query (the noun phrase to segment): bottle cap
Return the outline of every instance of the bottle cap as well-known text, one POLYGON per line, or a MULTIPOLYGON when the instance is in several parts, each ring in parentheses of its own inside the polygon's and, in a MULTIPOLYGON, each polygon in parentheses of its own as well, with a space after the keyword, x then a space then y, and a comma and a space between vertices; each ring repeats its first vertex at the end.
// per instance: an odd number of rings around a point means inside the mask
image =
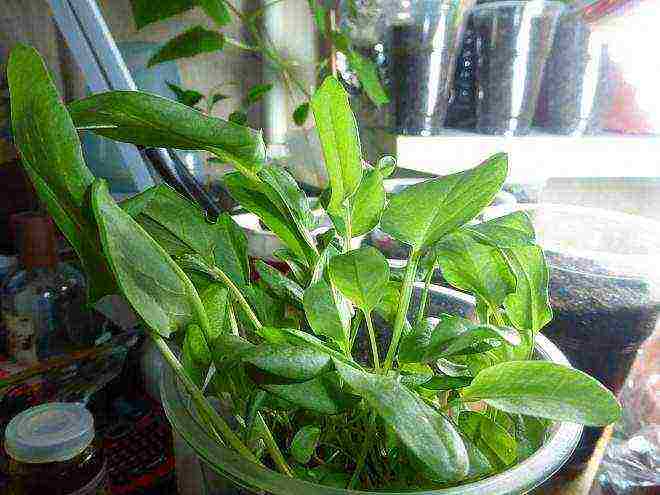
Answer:
POLYGON ((20 254, 22 266, 27 269, 56 266, 58 261, 57 254, 57 249, 56 232, 54 223, 50 217, 38 214, 28 214, 21 221, 20 246, 20 254))
POLYGON ((61 403, 55 402, 33 407, 19 414, 12 419, 5 430, 5 450, 10 457, 19 462, 32 464, 41 463, 62 462, 73 458, 85 450, 91 443, 95 435, 93 415, 80 403, 61 403))

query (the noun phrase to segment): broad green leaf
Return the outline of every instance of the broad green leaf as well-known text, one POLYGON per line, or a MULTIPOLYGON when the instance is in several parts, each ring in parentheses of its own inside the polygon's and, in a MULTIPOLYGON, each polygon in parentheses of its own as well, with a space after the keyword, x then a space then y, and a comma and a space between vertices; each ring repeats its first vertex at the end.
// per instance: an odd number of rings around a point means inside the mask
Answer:
POLYGON ((213 20, 218 27, 222 27, 230 23, 232 19, 229 11, 224 1, 222 0, 197 0, 197 2, 208 16, 213 20))
POLYGON ((341 211, 344 200, 350 197, 358 188, 362 175, 362 155, 356 121, 350 107, 347 94, 337 79, 329 76, 312 98, 311 103, 322 148, 331 188, 331 194, 327 210, 335 215, 341 211))
POLYGON ((358 366, 352 359, 332 348, 327 346, 323 341, 308 333, 300 330, 287 328, 269 328, 265 327, 260 331, 260 335, 268 342, 276 344, 289 344, 300 347, 304 346, 308 346, 328 355, 333 358, 351 366, 358 366))
POLYGON ((309 113, 309 102, 304 102, 298 106, 295 110, 293 114, 293 119, 295 124, 299 126, 303 126, 307 120, 309 113))
POLYGON ((436 375, 428 381, 423 384, 423 388, 431 390, 435 390, 439 391, 460 389, 466 387, 471 383, 472 379, 471 377, 455 377, 443 375, 436 375))
POLYGON ((197 91, 193 90, 187 90, 176 85, 166 80, 167 85, 174 94, 178 102, 190 107, 195 107, 205 96, 197 91))
POLYGON ((460 231, 448 235, 432 247, 430 255, 434 257, 441 268, 443 276, 452 286, 469 292, 487 302, 491 308, 496 309, 500 307, 505 298, 516 290, 516 282, 508 266, 499 249, 475 241, 469 234, 460 231))
POLYGON ((340 254, 340 250, 333 244, 328 244, 326 248, 321 252, 319 258, 313 266, 311 277, 311 284, 313 284, 320 280, 324 275, 328 266, 330 260, 335 256, 340 254))
POLYGON ((491 464, 504 467, 511 465, 517 460, 517 446, 515 438, 510 435, 507 431, 488 417, 480 413, 469 411, 464 411, 460 413, 458 420, 459 428, 489 460, 491 464))
MULTIPOLYGON (((413 363, 403 363, 398 370, 400 372, 399 377, 401 383, 410 388, 414 389, 427 383, 433 378, 433 371, 431 367, 425 364, 413 363)), ((396 376, 396 372, 390 372, 391 374, 396 376)))
POLYGON ((287 384, 267 384, 261 385, 265 390, 300 407, 321 415, 333 415, 338 414, 354 406, 357 402, 356 397, 342 390, 336 372, 330 372, 304 382, 287 384))
POLYGON ((192 150, 205 150, 211 152, 224 161, 233 165, 239 170, 249 175, 256 173, 266 162, 265 146, 261 132, 206 115, 182 104, 156 95, 137 91, 113 91, 97 94, 72 102, 68 108, 78 129, 88 129, 113 140, 146 146, 192 150))
POLYGON ((307 464, 310 460, 315 451, 322 431, 317 426, 309 425, 301 428, 294 437, 291 444, 290 451, 293 458, 298 462, 302 464, 307 464))
POLYGON ((165 19, 184 12, 193 8, 196 4, 196 0, 161 0, 157 1, 151 0, 130 0, 133 13, 133 17, 137 26, 137 29, 141 29, 148 24, 165 19))
POLYGON ((386 197, 383 182, 383 177, 378 169, 372 169, 365 173, 355 194, 349 201, 349 210, 351 222, 351 233, 353 237, 361 236, 369 232, 379 223, 385 204, 386 197))
POLYGON ((245 105, 250 106, 259 101, 270 91, 272 90, 273 86, 270 82, 269 84, 258 84, 253 86, 249 89, 245 99, 245 105))
POLYGON ((460 436, 450 421, 422 400, 419 396, 391 377, 369 373, 365 373, 335 361, 335 366, 340 375, 352 389, 366 401, 369 405, 396 434, 399 439, 424 467, 430 477, 439 481, 454 482, 463 479, 468 473, 468 459, 466 449, 460 436))
POLYGON ((97 180, 92 187, 92 208, 99 227, 103 251, 109 262, 121 291, 133 308, 149 327, 162 336, 167 338, 178 329, 194 321, 197 316, 196 308, 202 307, 202 303, 190 281, 158 243, 154 240, 125 212, 113 201, 103 180, 97 180))
POLYGON ((215 222, 210 222, 200 208, 167 185, 160 184, 121 203, 122 208, 130 214, 171 256, 180 257, 186 254, 197 254, 208 263, 217 265, 239 286, 247 285, 250 277, 246 235, 228 213, 221 214, 215 222))
POLYGON ((329 275, 333 284, 344 296, 350 300, 365 313, 370 313, 380 301, 389 279, 389 266, 384 256, 376 249, 372 247, 365 247, 332 257, 329 262, 329 275))
POLYGON ((471 401, 482 400, 493 407, 509 413, 517 413, 560 421, 567 421, 592 426, 608 425, 619 418, 621 409, 613 394, 595 379, 580 371, 560 364, 540 361, 512 361, 495 365, 480 372, 468 388, 463 390, 463 399, 471 401))
POLYGON ((146 67, 151 67, 160 63, 173 60, 192 57, 204 53, 214 52, 222 49, 224 45, 224 37, 221 33, 203 28, 202 26, 195 26, 178 35, 171 39, 150 57, 146 67))
POLYGON ((375 309, 376 313, 378 314, 388 322, 393 323, 395 319, 401 299, 401 283, 397 281, 390 281, 384 289, 383 292, 383 297, 375 309))
POLYGON ((305 241, 301 237, 298 231, 265 195, 255 191, 253 187, 247 179, 238 173, 230 173, 223 176, 223 181, 229 190, 233 198, 239 202, 245 209, 258 216, 271 231, 280 238, 285 245, 297 256, 303 259, 307 259, 308 254, 305 241))
POLYGON ((496 154, 475 168, 462 172, 415 184, 390 197, 390 201, 383 214, 381 221, 381 229, 399 241, 409 244, 415 249, 422 249, 430 246, 446 235, 475 217, 485 206, 489 205, 505 180, 508 168, 506 154, 496 154))
POLYGON ((548 267, 542 249, 537 246, 525 246, 502 250, 505 258, 516 278, 517 283, 515 292, 507 296, 504 301, 504 306, 508 317, 516 328, 536 333, 552 320, 552 310, 549 303, 549 294, 548 290, 549 280, 548 267))
POLYGON ((305 289, 303 302, 306 317, 312 329, 316 334, 325 336, 335 341, 343 350, 347 349, 349 337, 350 325, 350 315, 340 303, 338 296, 327 282, 323 278, 305 289))
POLYGON ((255 345, 246 340, 241 337, 230 334, 222 334, 215 339, 213 346, 213 361, 216 366, 216 374, 221 376, 229 370, 236 367, 241 361, 243 356, 251 352, 255 345))
POLYGON ((474 225, 465 226, 463 229, 474 237, 478 241, 500 248, 513 248, 521 246, 527 246, 535 244, 535 234, 533 225, 527 213, 521 211, 516 212, 481 223, 474 225))
POLYGON ((219 284, 211 284, 204 292, 200 293, 200 298, 202 302, 209 321, 209 328, 210 334, 211 346, 219 336, 225 334, 229 333, 230 324, 229 321, 229 309, 231 302, 228 289, 219 284))
POLYGON ((271 344, 267 343, 259 345, 243 356, 243 360, 264 371, 277 376, 297 381, 307 381, 332 369, 331 357, 311 347, 296 346, 285 344, 271 344))
POLYGON ((377 107, 381 105, 389 103, 389 99, 380 81, 376 64, 356 51, 351 49, 348 54, 349 65, 355 72, 361 84, 363 89, 369 98, 377 107))
POLYGON ((204 382, 206 377, 211 363, 212 355, 201 329, 198 325, 192 324, 187 327, 183 345, 182 356, 182 363, 187 374, 196 384, 200 389, 204 382))
POLYGON ((396 157, 389 155, 385 155, 378 160, 377 167, 380 172, 383 178, 389 177, 393 173, 396 168, 397 164, 396 157))
POLYGON ((549 422, 543 419, 520 415, 515 415, 513 419, 514 423, 514 435, 517 441, 517 450, 519 462, 526 459, 538 450, 544 443, 547 435, 549 422))
POLYGON ((96 226, 90 214, 85 213, 88 208, 87 194, 94 178, 84 162, 78 136, 72 121, 58 94, 52 79, 40 55, 31 47, 19 45, 12 50, 7 69, 11 103, 11 116, 15 143, 20 151, 22 164, 40 199, 74 249, 88 278, 88 302, 95 302, 104 296, 117 292, 115 282, 106 260, 101 255, 96 226))
POLYGON ((478 325, 462 333, 457 337, 449 342, 449 344, 441 352, 440 357, 448 357, 461 354, 465 354, 466 350, 481 342, 491 340, 497 340, 514 346, 521 344, 521 338, 517 331, 504 327, 498 327, 490 325, 478 325))
POLYGON ((304 289, 298 284, 284 275, 278 270, 274 268, 259 259, 255 265, 257 271, 260 277, 275 295, 282 299, 288 299, 297 306, 302 308, 304 289))

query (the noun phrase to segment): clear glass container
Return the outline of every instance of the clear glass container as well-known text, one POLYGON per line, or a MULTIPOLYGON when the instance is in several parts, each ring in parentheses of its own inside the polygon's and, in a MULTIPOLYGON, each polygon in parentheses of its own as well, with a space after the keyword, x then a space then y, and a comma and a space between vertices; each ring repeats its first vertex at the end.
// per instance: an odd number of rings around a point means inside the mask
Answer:
MULTIPOLYGON (((203 480, 208 495, 244 494, 265 491, 273 495, 303 494, 308 495, 338 495, 379 493, 340 489, 285 477, 279 473, 250 462, 232 450, 218 443, 208 434, 191 405, 189 396, 178 382, 170 367, 165 367, 161 387, 162 401, 168 418, 176 431, 198 455, 202 466, 203 480)), ((406 491, 406 495, 517 495, 529 492, 555 473, 570 457, 581 435, 582 426, 571 423, 553 423, 548 430, 545 443, 541 449, 510 469, 484 480, 449 489, 406 491)), ((468 314, 474 306, 474 298, 448 289, 433 286, 430 299, 433 312, 449 311, 468 314)), ((540 335, 537 339, 536 352, 538 358, 564 364, 569 364, 561 352, 546 338, 540 335)), ((386 493, 397 495, 395 491, 386 493)))

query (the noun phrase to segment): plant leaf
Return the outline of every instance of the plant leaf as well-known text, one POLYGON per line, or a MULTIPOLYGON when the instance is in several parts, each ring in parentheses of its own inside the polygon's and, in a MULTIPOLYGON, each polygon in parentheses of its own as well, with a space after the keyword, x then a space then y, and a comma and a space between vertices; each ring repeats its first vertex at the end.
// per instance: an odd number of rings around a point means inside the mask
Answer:
POLYGON ((621 409, 613 394, 595 379, 580 371, 560 364, 540 361, 512 361, 498 364, 481 371, 463 392, 463 399, 468 400, 482 400, 493 407, 509 413, 517 413, 559 421, 567 421, 592 426, 600 426, 610 424, 619 418, 621 409))
POLYGON ((389 103, 389 99, 380 81, 377 70, 377 66, 370 60, 354 50, 350 50, 348 54, 349 65, 355 72, 361 84, 363 89, 371 101, 378 107, 381 105, 389 103))
POLYGON ((228 288, 216 283, 211 285, 199 295, 208 317, 211 343, 212 345, 220 335, 229 333, 230 324, 229 321, 229 306, 231 302, 229 296, 228 288))
POLYGON ((513 464, 517 458, 517 441, 506 430, 486 416, 477 412, 469 411, 464 411, 459 414, 458 422, 460 430, 472 441, 479 450, 487 456, 491 464, 498 466, 505 467, 513 464))
POLYGON ((312 425, 308 425, 303 427, 297 432, 292 441, 290 449, 291 454, 294 459, 301 464, 307 464, 310 460, 316 449, 321 432, 320 428, 312 425))
POLYGON ((255 265, 257 271, 261 279, 273 292, 278 297, 282 299, 287 299, 302 309, 304 289, 295 282, 284 275, 279 271, 261 260, 258 260, 255 265))
POLYGON ((295 110, 293 114, 293 119, 295 124, 299 126, 303 126, 307 120, 309 115, 309 102, 304 102, 298 106, 295 110))
POLYGON ((197 0, 197 2, 208 16, 213 20, 218 27, 222 27, 230 23, 232 19, 229 11, 224 1, 222 0, 197 0))
POLYGON ((247 122, 248 118, 247 114, 243 111, 238 110, 233 112, 228 116, 228 121, 237 125, 244 126, 247 122))
POLYGON ((194 107, 205 97, 197 91, 184 89, 166 80, 167 85, 174 94, 178 102, 190 107, 194 107))
POLYGON ((389 266, 384 256, 376 249, 369 246, 337 255, 331 258, 328 265, 330 279, 335 287, 365 313, 370 313, 382 298, 384 290, 389 280, 389 266))
POLYGON ((138 30, 151 23, 171 17, 191 9, 195 6, 196 0, 162 0, 155 2, 152 0, 130 0, 133 13, 133 17, 136 23, 138 30))
POLYGON ((383 297, 375 309, 376 313, 378 314, 388 322, 393 323, 395 319, 401 299, 401 283, 397 281, 390 281, 384 289, 383 292, 383 297))
POLYGON ((344 200, 350 197, 358 188, 362 175, 362 157, 356 121, 350 107, 347 94, 337 79, 329 76, 312 98, 311 103, 322 148, 331 188, 331 194, 327 208, 330 213, 337 214, 341 211, 344 200))
POLYGON ((503 303, 508 317, 516 328, 536 333, 552 320, 552 310, 549 303, 549 275, 546 261, 542 249, 537 246, 526 246, 502 250, 505 258, 516 278, 517 283, 515 292, 507 296, 503 303))
POLYGON ((378 169, 371 169, 364 175, 356 192, 352 198, 350 198, 349 209, 351 221, 351 231, 353 238, 370 232, 377 225, 380 220, 385 204, 386 197, 383 182, 383 177, 378 169))
POLYGON ((318 335, 323 335, 333 340, 344 350, 348 349, 348 344, 350 328, 350 314, 338 303, 338 299, 330 285, 323 278, 307 288, 304 293, 303 303, 306 317, 313 331, 318 335))
POLYGON ((321 415, 336 415, 355 405, 357 401, 354 396, 343 391, 340 386, 337 372, 330 372, 304 382, 287 384, 265 384, 261 387, 269 392, 298 406, 321 415))
POLYGON ((491 325, 477 325, 461 334, 450 342, 449 345, 443 349, 439 357, 448 357, 456 355, 464 354, 466 350, 481 342, 494 339, 512 345, 519 345, 522 341, 518 332, 510 328, 504 327, 498 327, 491 325))
POLYGON ((182 362, 184 369, 190 378, 194 381, 197 386, 201 388, 204 383, 206 377, 212 360, 211 352, 200 327, 195 324, 190 324, 187 328, 184 340, 182 352, 182 362))
POLYGON ((512 248, 533 245, 535 242, 535 233, 533 225, 527 213, 519 211, 481 223, 474 225, 465 226, 463 229, 479 241, 498 248, 512 248))
POLYGON ((514 423, 514 432, 517 443, 517 447, 518 459, 521 461, 527 458, 537 451, 543 444, 546 438, 548 427, 548 421, 543 419, 520 415, 515 415, 513 419, 514 423))
POLYGON ((95 302, 104 296, 117 292, 116 284, 106 260, 101 256, 96 225, 90 215, 85 213, 88 207, 87 195, 94 178, 84 162, 79 139, 72 121, 58 94, 52 79, 41 57, 33 48, 19 44, 11 53, 7 68, 12 110, 11 115, 15 142, 21 154, 21 162, 39 197, 77 254, 88 277, 88 302, 95 302))
POLYGON ((319 375, 332 370, 332 362, 329 356, 311 347, 297 346, 285 344, 272 344, 266 343, 255 347, 243 356, 243 360, 262 370, 274 375, 296 381, 307 381, 319 375))
POLYGON ((211 101, 210 109, 211 111, 218 102, 229 98, 229 96, 223 94, 217 93, 212 96, 211 101))
POLYGON ((72 102, 69 106, 69 110, 78 129, 88 129, 113 140, 151 147, 157 147, 209 151, 248 175, 255 174, 266 162, 265 146, 261 132, 206 115, 196 110, 174 101, 152 94, 136 91, 113 91, 94 95, 72 102))
POLYGON ((452 286, 469 292, 487 302, 493 310, 499 308, 508 294, 513 293, 516 289, 516 282, 499 249, 477 242, 467 233, 459 231, 448 235, 432 247, 430 255, 434 257, 441 268, 443 276, 452 286))
POLYGON ((468 474, 468 459, 466 449, 460 436, 450 421, 427 404, 416 394, 391 377, 362 372, 335 360, 336 369, 349 386, 367 402, 370 406, 396 434, 400 440, 423 465, 431 478, 440 481, 454 482, 462 479, 468 474))
POLYGON ((151 67, 160 63, 173 60, 192 57, 204 53, 214 52, 222 49, 224 45, 224 37, 221 33, 203 28, 202 26, 196 26, 187 30, 171 39, 163 46, 153 54, 147 63, 147 67, 151 67))
POLYGON ((471 383, 472 379, 471 377, 455 377, 443 375, 436 375, 422 385, 425 389, 441 391, 448 390, 454 390, 466 387, 471 383))
POLYGON ((507 159, 505 154, 496 154, 475 168, 462 172, 415 184, 390 197, 390 201, 383 214, 381 221, 381 229, 394 238, 410 245, 416 250, 428 247, 473 218, 486 206, 490 203, 501 187, 507 174, 507 159))
POLYGON ((272 90, 273 84, 270 83, 266 84, 258 84, 253 86, 249 89, 245 99, 245 106, 248 107, 256 103, 262 99, 268 92, 272 90))
POLYGON ((278 249, 273 254, 274 258, 284 263, 286 263, 289 268, 291 273, 299 285, 304 286, 308 285, 309 279, 309 275, 304 265, 298 257, 292 252, 286 249, 278 249))
POLYGON ((179 328, 193 322, 196 312, 194 308, 203 306, 191 282, 158 243, 154 240, 125 212, 112 199, 103 180, 96 180, 92 187, 92 208, 100 230, 103 251, 109 262, 121 291, 133 308, 151 329, 166 339, 179 328))

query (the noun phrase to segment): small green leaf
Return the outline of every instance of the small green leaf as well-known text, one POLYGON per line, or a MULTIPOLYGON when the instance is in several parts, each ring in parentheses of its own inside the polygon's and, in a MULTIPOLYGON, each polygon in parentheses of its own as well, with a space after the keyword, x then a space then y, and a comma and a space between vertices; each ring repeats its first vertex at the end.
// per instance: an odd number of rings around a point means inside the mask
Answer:
POLYGON ((505 467, 513 464, 517 458, 517 444, 515 439, 503 428, 486 416, 477 412, 467 411, 460 412, 458 423, 461 430, 475 445, 479 450, 487 456, 491 464, 505 467))
POLYGON ((353 237, 361 236, 369 232, 379 223, 385 204, 386 197, 383 183, 383 179, 378 169, 373 169, 365 173, 355 194, 350 199, 349 211, 351 222, 351 233, 353 237))
POLYGON ((382 230, 396 239, 409 245, 418 250, 432 245, 446 235, 472 219, 486 206, 490 204, 495 195, 501 188, 507 173, 507 159, 505 154, 497 154, 473 169, 411 185, 400 192, 391 196, 390 201, 383 214, 381 225, 382 230))
POLYGON ((121 291, 133 308, 149 327, 162 336, 167 338, 178 329, 192 322, 202 304, 191 282, 163 249, 125 212, 112 199, 103 180, 97 180, 92 187, 92 204, 94 215, 99 226, 103 252, 109 261, 121 291))
POLYGON ((293 114, 293 119, 295 124, 299 126, 303 126, 307 120, 309 115, 309 102, 304 102, 298 106, 295 110, 293 114))
POLYGON ((464 230, 471 234, 476 240, 498 248, 512 248, 533 245, 535 242, 535 234, 533 225, 527 213, 522 211, 516 212, 485 222, 474 225, 465 226, 464 230))
POLYGON ((206 29, 201 26, 195 26, 180 34, 170 40, 155 53, 148 61, 147 66, 151 67, 160 63, 173 60, 192 57, 204 53, 214 52, 222 49, 224 45, 224 36, 220 33, 206 29))
POLYGON ((321 37, 325 36, 326 30, 326 10, 322 2, 318 0, 308 0, 309 7, 311 12, 312 12, 317 29, 318 33, 321 37))
POLYGON ((332 363, 329 356, 311 347, 307 347, 282 344, 261 344, 242 356, 243 360, 262 370, 274 375, 292 380, 301 381, 309 380, 332 369, 332 363))
POLYGON ((356 51, 351 49, 348 54, 349 65, 355 72, 361 84, 363 89, 369 98, 377 107, 381 105, 389 103, 389 99, 380 81, 377 70, 376 64, 356 51))
POLYGON ((477 242, 467 233, 459 231, 448 235, 438 243, 433 246, 429 255, 435 258, 441 269, 444 277, 451 285, 462 290, 467 291, 487 302, 490 307, 495 310, 500 307, 505 298, 516 290, 515 280, 508 266, 499 249, 477 242))
POLYGON ((212 110, 216 104, 217 103, 225 99, 229 99, 229 96, 223 94, 217 93, 211 97, 211 101, 210 110, 212 110))
POLYGON ((273 84, 270 83, 266 84, 258 84, 253 86, 249 89, 245 99, 245 106, 248 107, 256 103, 262 99, 268 92, 272 90, 273 84))
POLYGON ((222 27, 230 23, 232 19, 229 11, 224 1, 222 0, 197 0, 197 2, 208 16, 213 20, 218 27, 222 27))
POLYGON ((231 302, 228 289, 218 284, 212 284, 199 295, 209 320, 209 327, 210 333, 209 337, 212 344, 221 335, 228 333, 230 328, 229 317, 229 306, 231 302))
POLYGON ((147 146, 191 150, 207 150, 248 175, 256 173, 266 162, 265 146, 261 132, 206 115, 196 110, 174 101, 152 94, 135 91, 113 91, 105 93, 99 93, 83 99, 72 102, 68 108, 78 129, 89 129, 96 133, 114 140, 147 146))
POLYGON ((191 90, 186 90, 170 82, 166 81, 166 83, 170 89, 175 95, 176 99, 178 102, 190 107, 194 107, 205 97, 197 91, 191 90))
POLYGON ((549 276, 548 267, 542 249, 537 246, 525 246, 502 250, 505 258, 516 278, 517 283, 515 292, 507 296, 504 303, 507 315, 516 328, 533 332, 538 332, 548 323, 552 320, 552 310, 549 303, 549 276))
POLYGON ((204 384, 212 359, 211 353, 201 329, 197 324, 190 324, 187 328, 184 340, 182 355, 182 363, 187 374, 196 384, 199 388, 204 384))
POLYGON ((383 178, 390 177, 396 168, 397 164, 396 157, 389 155, 385 155, 378 160, 377 167, 381 174, 383 178))
POLYGON ((389 266, 384 256, 376 249, 372 247, 365 247, 332 257, 328 266, 330 279, 335 287, 365 313, 370 313, 380 301, 389 279, 389 266))
POLYGON ((340 375, 356 393, 360 395, 394 432, 400 440, 423 466, 433 480, 455 482, 464 478, 468 472, 468 459, 466 450, 459 434, 450 421, 422 400, 419 396, 391 377, 362 372, 335 360, 335 366, 340 375))
POLYGON ((344 200, 350 197, 358 188, 362 175, 362 155, 356 121, 350 107, 347 94, 337 79, 329 76, 312 98, 311 103, 322 148, 331 188, 331 195, 327 210, 334 214, 341 212, 344 200))
POLYGON ((304 298, 303 302, 306 316, 311 327, 316 334, 328 337, 335 341, 343 350, 347 349, 350 329, 350 315, 347 310, 343 308, 332 288, 323 278, 306 289, 304 293, 304 298))
POLYGON ((158 21, 163 20, 191 9, 195 6, 196 0, 161 0, 157 2, 150 0, 131 0, 133 16, 138 30, 151 23, 158 21))
POLYGON ((244 126, 247 122, 247 115, 245 112, 237 110, 231 113, 228 118, 229 122, 231 122, 238 125, 244 126))
POLYGON ((423 384, 423 388, 431 390, 435 390, 439 391, 460 389, 466 387, 471 383, 472 379, 471 377, 455 377, 443 375, 436 375, 428 381, 423 384))
POLYGON ((292 302, 297 306, 302 307, 304 290, 301 286, 281 273, 281 272, 262 261, 258 260, 255 265, 257 271, 261 279, 273 292, 277 296, 282 299, 286 299, 292 302))
POLYGON ((356 397, 341 390, 337 372, 330 372, 304 382, 287 384, 265 384, 261 386, 270 393, 295 405, 321 415, 337 415, 353 406, 357 403, 356 397))
POLYGON ((580 371, 560 364, 540 361, 512 361, 495 365, 480 372, 475 378, 470 386, 463 391, 463 399, 471 401, 482 400, 493 407, 509 413, 517 413, 560 421, 567 421, 592 426, 601 426, 611 424, 619 418, 621 411, 620 406, 613 394, 595 379, 580 371))
POLYGON ((441 353, 439 357, 448 357, 463 354, 470 348, 481 342, 494 339, 514 346, 521 344, 521 338, 517 331, 504 327, 498 327, 490 325, 479 325, 462 333, 448 344, 441 353))
POLYGON ((321 434, 321 429, 315 426, 309 425, 300 429, 293 438, 290 449, 292 457, 300 464, 307 464, 310 460, 315 451, 321 434))

